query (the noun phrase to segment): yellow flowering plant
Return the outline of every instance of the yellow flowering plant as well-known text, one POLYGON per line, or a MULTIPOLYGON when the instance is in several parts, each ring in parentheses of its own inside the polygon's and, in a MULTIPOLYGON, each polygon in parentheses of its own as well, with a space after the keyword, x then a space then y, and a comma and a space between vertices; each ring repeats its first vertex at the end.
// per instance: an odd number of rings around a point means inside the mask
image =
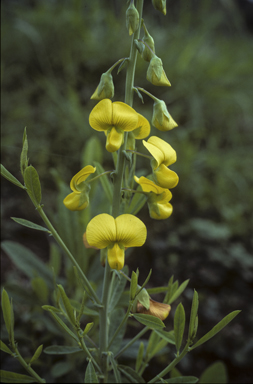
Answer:
MULTIPOLYGON (((95 103, 89 115, 89 131, 95 133, 95 138, 87 143, 84 159, 88 161, 81 170, 77 170, 70 182, 71 194, 64 186, 62 190, 59 212, 59 231, 55 228, 43 208, 40 180, 37 171, 28 161, 28 141, 25 129, 20 162, 23 184, 1 165, 1 172, 4 177, 27 193, 46 226, 42 227, 23 219, 15 219, 19 224, 45 232, 53 237, 68 260, 69 269, 67 279, 56 273, 57 262, 52 270, 33 260, 27 269, 37 267, 35 279, 31 284, 43 302, 42 308, 49 313, 68 339, 66 346, 47 345, 43 352, 50 354, 76 354, 82 361, 81 381, 88 383, 130 382, 143 383, 146 369, 152 359, 166 347, 171 359, 159 373, 148 379, 148 383, 173 382, 166 377, 185 355, 215 335, 240 312, 236 311, 229 314, 209 332, 196 341, 198 326, 198 293, 194 291, 191 310, 189 314, 188 334, 183 347, 186 321, 185 310, 181 302, 174 311, 173 304, 187 287, 189 279, 180 284, 171 277, 166 286, 146 288, 151 276, 151 270, 142 285, 138 284, 144 274, 138 269, 129 273, 129 256, 134 248, 139 247, 133 254, 137 261, 146 259, 144 246, 150 230, 137 215, 146 202, 151 219, 166 220, 172 215, 173 209, 171 204, 172 194, 170 190, 178 185, 179 178, 176 172, 168 168, 177 161, 176 152, 167 141, 157 136, 157 131, 169 131, 177 125, 168 112, 166 103, 142 88, 135 86, 135 69, 138 56, 147 66, 146 79, 156 86, 170 86, 162 61, 155 53, 154 40, 148 31, 143 19, 144 0, 131 0, 126 6, 126 39, 129 38, 130 50, 129 57, 120 59, 107 71, 101 75, 100 81, 91 98, 95 103), (133 108, 135 91, 142 100, 141 91, 153 100, 152 132, 148 119, 133 108), (112 101, 115 89, 112 72, 119 64, 119 71, 126 67, 125 101, 112 101), (104 170, 99 154, 101 149, 97 139, 101 131, 105 134, 99 137, 104 140, 106 151, 112 154, 112 170, 104 170), (150 161, 152 175, 137 177, 141 173, 137 160, 139 155, 150 161), (136 335, 124 340, 126 327, 133 325, 142 328, 136 335), (134 366, 125 362, 124 355, 131 347, 136 361, 134 366), (66 294, 64 286, 71 277, 76 291, 70 289, 70 297, 66 294), (91 264, 103 281, 88 277, 91 264), (164 293, 163 303, 157 302, 150 295, 164 293), (69 225, 62 229, 61 222, 65 216, 69 225), (140 140, 141 152, 136 151, 136 140, 140 140), (143 27, 145 37, 140 40, 140 32, 143 27), (107 199, 104 205, 99 204, 103 198, 107 199), (172 309, 173 315, 167 319, 172 309), (134 189, 135 182, 139 185, 134 189)), ((4 371, 4 382, 46 382, 30 365, 40 357, 44 345, 39 345, 30 361, 21 356, 14 335, 14 315, 12 301, 4 288, 2 292, 2 309, 10 346, 1 343, 1 350, 17 358, 29 376, 4 371)), ((166 0, 152 0, 154 10, 166 15, 166 0)), ((196 383, 199 378, 179 376, 175 382, 196 383)), ((72 357, 69 362, 74 372, 75 368, 72 357)), ((11 247, 6 245, 5 252, 9 252, 11 247)))

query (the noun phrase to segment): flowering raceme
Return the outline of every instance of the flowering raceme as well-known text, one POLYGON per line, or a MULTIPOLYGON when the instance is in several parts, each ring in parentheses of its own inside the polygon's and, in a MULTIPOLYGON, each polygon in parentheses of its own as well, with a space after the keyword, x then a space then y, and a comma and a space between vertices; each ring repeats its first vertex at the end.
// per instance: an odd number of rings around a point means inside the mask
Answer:
POLYGON ((141 186, 142 190, 148 194, 148 205, 150 216, 151 218, 160 220, 163 219, 167 219, 171 215, 173 210, 172 205, 168 202, 171 200, 172 196, 171 192, 167 189, 161 187, 157 185, 151 180, 142 176, 143 177, 137 178, 139 177, 134 176, 135 181, 141 186))
POLYGON ((112 269, 120 270, 124 267, 125 248, 132 247, 138 247, 143 245, 146 239, 147 233, 146 227, 142 221, 136 217, 130 214, 125 214, 118 216, 115 220, 110 214, 100 214, 96 216, 88 223, 85 235, 87 243, 91 246, 100 249, 107 248, 108 262, 112 269))
POLYGON ((166 142, 158 137, 152 135, 147 142, 143 139, 143 144, 151 154, 155 158, 151 161, 151 165, 153 169, 153 176, 155 180, 161 187, 170 189, 175 187, 178 183, 179 179, 177 174, 173 171, 167 167, 172 164, 176 161, 176 153, 174 149, 166 142))
POLYGON ((89 184, 85 183, 85 181, 88 177, 88 176, 96 171, 96 168, 90 165, 89 165, 85 167, 80 171, 72 178, 70 183, 70 187, 73 192, 66 197, 63 202, 66 207, 70 210, 73 211, 77 211, 85 209, 88 206, 89 202, 89 192, 90 188, 89 184))
POLYGON ((109 152, 115 152, 120 148, 124 141, 124 132, 132 132, 136 139, 142 139, 147 137, 150 132, 150 125, 147 119, 138 113, 130 106, 122 102, 113 102, 109 99, 104 99, 99 102, 92 110, 89 117, 90 126, 97 131, 104 131, 107 137, 106 148, 109 152))

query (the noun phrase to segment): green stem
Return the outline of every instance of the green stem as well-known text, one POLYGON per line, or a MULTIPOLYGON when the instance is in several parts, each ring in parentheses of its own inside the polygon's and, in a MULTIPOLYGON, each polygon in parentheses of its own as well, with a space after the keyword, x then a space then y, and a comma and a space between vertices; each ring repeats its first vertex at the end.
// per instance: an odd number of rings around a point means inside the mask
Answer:
POLYGON ((41 378, 26 362, 20 354, 17 347, 15 343, 11 345, 12 346, 15 352, 15 356, 18 360, 20 363, 31 376, 35 378, 37 382, 44 383, 46 383, 46 380, 41 378))
POLYGON ((82 348, 87 355, 98 370, 102 375, 101 367, 100 369, 100 367, 97 363, 93 356, 92 356, 85 343, 84 342, 83 338, 79 336, 79 335, 78 333, 78 337, 82 348))
POLYGON ((147 192, 136 190, 131 189, 127 188, 122 188, 123 191, 125 191, 133 193, 140 193, 146 195, 147 195, 147 192))
POLYGON ((101 306, 101 303, 98 297, 92 287, 89 281, 79 265, 76 260, 63 241, 53 226, 40 205, 39 207, 38 205, 37 210, 44 222, 59 245, 64 251, 65 252, 72 263, 77 269, 82 278, 89 293, 97 305, 101 306))
POLYGON ((116 359, 126 350, 137 340, 149 330, 149 329, 150 328, 146 327, 141 330, 143 331, 141 331, 127 344, 115 355, 115 359, 116 359))
POLYGON ((154 158, 152 156, 146 155, 145 154, 132 150, 128 149, 125 151, 133 153, 138 155, 152 160, 154 158))
POLYGON ((106 171, 102 173, 87 181, 89 183, 90 183, 107 174, 109 174, 113 172, 113 170, 109 170, 111 171, 106 171))
POLYGON ((151 380, 147 383, 154 383, 158 381, 161 378, 171 371, 182 359, 188 352, 189 344, 189 342, 188 341, 180 355, 173 360, 167 367, 151 380))
POLYGON ((133 303, 131 302, 128 307, 127 311, 125 315, 117 329, 112 338, 110 341, 108 348, 109 349, 113 342, 116 337, 120 331, 125 322, 127 321, 128 317, 133 305, 133 303))
POLYGON ((123 61, 127 59, 128 58, 123 58, 121 59, 120 59, 109 68, 107 72, 111 73, 114 68, 123 61))
POLYGON ((157 98, 149 92, 145 90, 146 89, 139 87, 137 87, 135 88, 142 92, 146 94, 155 101, 159 101, 159 99, 157 98))

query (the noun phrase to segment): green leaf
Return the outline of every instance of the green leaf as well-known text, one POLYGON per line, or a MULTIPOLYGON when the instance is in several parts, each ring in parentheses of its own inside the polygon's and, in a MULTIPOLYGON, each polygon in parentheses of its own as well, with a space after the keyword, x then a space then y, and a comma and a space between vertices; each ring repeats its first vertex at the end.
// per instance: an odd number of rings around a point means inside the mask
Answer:
POLYGON ((195 322, 198 311, 199 300, 198 299, 198 294, 196 290, 194 290, 194 294, 193 295, 191 311, 190 318, 189 328, 188 335, 188 339, 192 340, 195 337, 197 329, 195 332, 195 323, 195 322), (195 336, 194 334, 195 333, 195 336))
POLYGON ((88 165, 89 164, 93 164, 95 161, 99 163, 102 163, 103 153, 101 142, 98 138, 97 136, 93 136, 89 138, 85 144, 82 156, 82 163, 83 167, 88 165))
POLYGON ((138 281, 137 274, 133 271, 132 271, 130 287, 130 298, 132 301, 135 297, 136 292, 137 288, 138 281))
POLYGON ((179 287, 176 291, 171 297, 168 303, 169 304, 173 303, 176 299, 180 296, 187 286, 189 282, 189 278, 188 280, 184 281, 179 287))
MULTIPOLYGON (((110 204, 112 204, 113 192, 112 188, 112 184, 109 180, 107 175, 105 175, 99 178, 100 181, 104 191, 108 199, 110 204)), ((95 161, 94 160, 94 164, 97 170, 98 174, 102 174, 105 171, 101 164, 95 161)))
POLYGON ((238 311, 234 311, 229 314, 224 318, 216 325, 205 335, 194 344, 190 349, 191 350, 195 348, 204 343, 210 339, 214 336, 226 326, 229 322, 233 320, 234 317, 238 315, 241 311, 242 310, 236 310, 238 311))
POLYGON ((118 365, 118 369, 122 372, 129 381, 131 383, 145 383, 144 379, 136 372, 131 368, 127 366, 123 365, 118 365))
POLYGON ((138 295, 148 282, 150 278, 152 273, 152 269, 150 269, 150 271, 146 279, 138 291, 136 295, 138 295))
POLYGON ((185 324, 185 311, 183 306, 181 302, 177 307, 174 318, 174 325, 175 341, 177 352, 179 352, 182 342, 184 332, 185 324))
POLYGON ((227 371, 226 367, 224 363, 220 361, 218 361, 213 364, 206 369, 202 374, 199 380, 199 384, 216 384, 214 383, 221 384, 225 384, 228 382, 227 371))
POLYGON ((143 360, 144 350, 144 343, 142 342, 140 342, 139 348, 136 360, 135 371, 138 372, 141 366, 143 360))
POLYGON ((53 270, 56 276, 58 276, 61 268, 61 254, 58 245, 52 242, 50 242, 50 257, 48 265, 50 269, 53 268, 53 270))
POLYGON ((29 363, 29 365, 30 365, 39 358, 41 354, 43 349, 43 345, 40 345, 35 352, 29 363))
POLYGON ((83 350, 79 347, 66 346, 62 346, 54 345, 55 346, 50 346, 45 348, 43 352, 47 354, 58 355, 70 354, 79 352, 83 352, 83 350))
POLYGON ((39 176, 36 170, 33 166, 29 166, 25 169, 24 173, 24 177, 25 185, 27 189, 27 192, 32 201, 36 208, 40 205, 41 201, 41 187, 40 183, 39 176))
POLYGON ((43 305, 42 308, 43 310, 52 311, 57 313, 61 313, 63 312, 59 309, 55 307, 48 305, 43 305))
POLYGON ((92 362, 90 360, 89 362, 86 369, 84 382, 87 383, 99 383, 99 381, 95 370, 92 362))
MULTIPOLYGON (((134 193, 134 195, 129 206, 127 208, 126 213, 132 214, 135 215, 139 212, 144 205, 146 203, 147 199, 146 195, 139 193, 134 193)), ((141 187, 139 188, 138 186, 137 190, 141 189, 141 187)))
POLYGON ((76 320, 73 309, 69 300, 62 285, 57 285, 61 296, 61 298, 63 302, 65 309, 69 319, 73 326, 77 325, 76 324, 76 320))
POLYGON ((199 379, 197 377, 191 376, 177 376, 179 377, 174 377, 170 379, 165 380, 164 383, 179 384, 193 384, 197 383, 199 379))
POLYGON ((109 355, 109 359, 111 363, 114 373, 115 379, 116 379, 116 383, 121 383, 121 378, 120 373, 119 371, 116 363, 112 353, 110 354, 109 355))
MULTIPOLYGON (((115 308, 119 301, 123 292, 127 281, 122 275, 116 274, 115 275, 112 287, 111 288, 111 294, 109 304, 109 314, 115 308)), ((128 275, 128 267, 126 266, 125 265, 122 271, 126 274, 128 275)))
POLYGON ((5 289, 3 289, 2 294, 1 301, 2 299, 2 308, 4 320, 9 337, 9 340, 13 342, 14 344, 14 317, 12 305, 9 299, 8 293, 7 293, 5 289))
POLYGON ((162 330, 156 329, 153 331, 165 340, 168 342, 166 343, 174 344, 175 346, 175 338, 174 331, 169 331, 169 332, 162 330))
POLYGON ((0 371, 1 382, 4 383, 29 383, 36 382, 36 381, 33 377, 25 375, 12 372, 3 370, 0 371))
POLYGON ((41 302, 47 302, 49 294, 49 290, 47 285, 43 278, 40 277, 36 277, 31 280, 31 284, 34 291, 41 302))
POLYGON ((158 318, 154 316, 146 314, 138 314, 137 313, 133 314, 133 316, 136 320, 152 329, 160 329, 165 327, 165 324, 158 318))
POLYGON ((82 334, 83 336, 87 334, 88 334, 88 333, 91 329, 93 327, 94 323, 93 322, 91 323, 87 323, 84 330, 82 334))
POLYGON ((23 189, 26 189, 26 187, 17 180, 1 163, 1 175, 9 181, 19 187, 23 189))
POLYGON ((151 295, 161 293, 166 292, 168 291, 168 287, 164 287, 160 286, 162 287, 147 288, 148 293, 151 295))
POLYGON ((48 229, 39 225, 27 220, 20 218, 11 217, 11 219, 18 223, 19 224, 33 229, 42 231, 50 233, 52 232, 48 230, 48 229))
POLYGON ((28 143, 26 131, 26 127, 25 126, 23 137, 23 144, 20 159, 20 167, 22 175, 24 175, 24 172, 28 165, 28 160, 27 156, 28 150, 28 143))
POLYGON ((6 344, 1 341, 3 340, 0 340, 0 350, 2 350, 2 351, 12 355, 13 353, 6 345, 6 344))
POLYGON ((168 303, 172 295, 172 288, 174 277, 174 276, 173 274, 169 280, 168 284, 167 291, 164 301, 164 303, 168 303))
POLYGON ((27 276, 30 278, 37 277, 38 273, 46 282, 49 287, 53 288, 52 272, 49 269, 34 253, 25 247, 17 243, 10 241, 3 241, 2 244, 2 248, 11 259, 14 264, 27 276))
POLYGON ((68 327, 60 318, 56 313, 51 310, 49 310, 49 311, 55 320, 64 331, 68 333, 75 341, 79 342, 78 338, 77 337, 68 327))
MULTIPOLYGON (((123 308, 119 308, 114 309, 110 316, 109 340, 111 340, 113 336, 118 328, 125 314, 125 312, 123 308)), ((113 342, 110 348, 110 352, 111 351, 115 354, 118 352, 122 344, 122 342, 125 332, 127 324, 127 322, 125 322, 118 333, 113 342)))

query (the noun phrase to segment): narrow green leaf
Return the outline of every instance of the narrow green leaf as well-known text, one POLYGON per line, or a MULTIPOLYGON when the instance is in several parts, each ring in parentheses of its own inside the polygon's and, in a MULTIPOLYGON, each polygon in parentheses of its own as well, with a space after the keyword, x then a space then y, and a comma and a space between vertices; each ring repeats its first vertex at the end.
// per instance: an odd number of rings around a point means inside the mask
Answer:
POLYGON ((86 369, 84 382, 87 383, 99 383, 99 381, 95 370, 92 362, 90 360, 89 362, 86 369))
POLYGON ((168 304, 172 304, 183 292, 187 286, 189 282, 189 279, 185 281, 178 287, 180 288, 177 288, 176 292, 172 295, 168 303, 168 304))
MULTIPOLYGON (((108 199, 110 204, 112 204, 113 192, 112 188, 112 184, 109 180, 107 175, 105 175, 99 178, 99 179, 106 195, 108 199)), ((105 171, 101 164, 95 161, 94 160, 94 164, 97 170, 98 174, 103 174, 101 173, 105 172, 105 171)))
POLYGON ((48 264, 49 268, 53 268, 53 270, 56 276, 58 276, 60 272, 61 266, 61 255, 60 250, 58 246, 59 245, 52 242, 50 242, 50 259, 48 264))
POLYGON ((1 163, 1 175, 9 181, 19 187, 23 189, 26 189, 26 187, 17 180, 1 163))
POLYGON ((166 292, 168 291, 168 287, 164 287, 160 286, 162 287, 147 288, 148 293, 151 295, 161 293, 166 292))
POLYGON ((93 322, 91 323, 87 323, 83 332, 83 336, 87 334, 88 334, 88 333, 91 329, 93 327, 94 323, 93 322))
POLYGON ((4 288, 2 292, 2 298, 1 296, 2 302, 2 308, 4 320, 9 337, 9 340, 14 342, 14 328, 13 326, 14 322, 13 315, 13 311, 12 307, 8 294, 4 288))
POLYGON ((198 311, 199 300, 198 299, 198 294, 196 290, 194 290, 194 294, 193 295, 191 311, 190 318, 189 328, 188 335, 188 339, 192 340, 195 336, 196 335, 195 328, 195 322, 198 311), (195 335, 194 334, 195 332, 195 335))
POLYGON ((47 354, 58 355, 70 354, 79 352, 83 352, 83 350, 79 347, 66 346, 62 346, 54 345, 55 346, 50 346, 45 348, 43 352, 47 354))
POLYGON ((52 233, 48 229, 39 225, 27 220, 20 218, 11 217, 11 219, 18 223, 19 224, 33 229, 43 231, 48 233, 52 233))
POLYGON ((0 340, 0 349, 5 352, 12 355, 13 353, 6 345, 6 344, 1 341, 3 340, 0 340))
POLYGON ((216 325, 205 335, 200 339, 190 348, 191 350, 195 348, 204 343, 210 339, 214 336, 226 326, 229 322, 233 320, 234 317, 238 315, 241 311, 242 310, 236 310, 238 311, 234 311, 229 314, 224 318, 216 325))
MULTIPOLYGON (((125 312, 123 308, 119 308, 114 309, 110 316, 109 340, 111 340, 118 328, 125 314, 125 312)), ((119 350, 122 344, 123 339, 125 332, 127 324, 125 321, 120 330, 114 339, 113 343, 110 347, 110 351, 116 354, 119 350)))
POLYGON ((43 349, 43 345, 40 345, 35 352, 29 363, 29 365, 30 365, 39 358, 41 354, 43 349))
POLYGON ((20 167, 22 175, 24 175, 24 172, 26 168, 28 165, 28 160, 27 156, 28 150, 28 141, 26 132, 26 128, 25 126, 23 137, 23 144, 20 159, 20 167))
POLYGON ((109 354, 109 359, 111 363, 113 370, 116 381, 116 383, 121 383, 121 378, 120 373, 118 369, 118 367, 113 356, 113 354, 109 354))
POLYGON ((140 343, 137 356, 136 360, 135 371, 138 372, 141 366, 143 360, 144 350, 144 344, 145 343, 141 342, 140 343))
POLYGON ((4 383, 29 383, 36 382, 36 381, 33 377, 25 375, 12 372, 3 370, 0 371, 1 382, 4 383))
POLYGON ((77 337, 68 327, 59 317, 56 313, 51 310, 49 310, 49 311, 55 320, 60 326, 62 328, 76 341, 79 342, 78 338, 77 337))
POLYGON ((29 166, 25 169, 24 173, 24 177, 25 185, 27 189, 27 192, 32 201, 36 208, 40 205, 41 201, 41 187, 40 183, 39 176, 36 170, 33 166, 29 166))
MULTIPOLYGON (((113 284, 111 288, 111 294, 109 304, 109 313, 112 312, 118 303, 124 290, 127 280, 122 276, 118 274, 115 276, 113 284)), ((128 274, 128 267, 126 266, 124 266, 123 271, 127 276, 128 274)))
POLYGON ((57 285, 59 289, 61 297, 62 300, 66 311, 69 319, 73 326, 77 325, 76 324, 76 320, 73 309, 69 300, 62 285, 57 285))
POLYGON ((43 305, 42 308, 43 310, 52 311, 58 313, 62 313, 61 310, 55 307, 48 305, 43 305))
POLYGON ((47 302, 49 294, 49 290, 47 285, 43 278, 39 277, 36 277, 31 280, 31 284, 33 289, 36 294, 36 295, 42 303, 45 302, 47 302))
POLYGON ((136 320, 152 329, 160 329, 165 327, 165 324, 158 318, 154 316, 146 314, 138 314, 137 313, 133 314, 133 316, 136 320))
MULTIPOLYGON (((134 195, 129 206, 127 208, 126 213, 132 214, 135 215, 139 212, 146 202, 147 201, 147 197, 143 194, 139 193, 134 193, 134 195)), ((141 188, 137 188, 137 190, 140 189, 141 191, 141 188)))
POLYGON ((225 384, 228 382, 227 371, 226 367, 224 363, 220 361, 214 363, 205 370, 202 374, 199 380, 199 384, 225 384))
POLYGON ((175 314, 174 321, 174 325, 175 341, 177 352, 179 352, 182 342, 185 326, 185 311, 183 306, 181 302, 177 307, 175 314))
POLYGON ((138 280, 136 273, 133 271, 132 271, 130 287, 130 297, 132 301, 135 297, 136 292, 137 288, 138 280))
POLYGON ((174 331, 169 331, 169 332, 162 330, 156 329, 153 331, 165 340, 168 342, 166 343, 174 344, 175 346, 175 338, 174 331))
POLYGON ((144 379, 134 370, 128 366, 122 365, 118 365, 118 368, 124 375, 129 381, 131 383, 145 383, 144 379))
POLYGON ((140 292, 145 286, 148 282, 150 278, 152 273, 152 269, 150 269, 150 271, 146 279, 139 290, 138 291, 136 295, 138 295, 140 292))
POLYGON ((167 291, 164 301, 164 303, 167 303, 167 305, 172 295, 172 288, 174 277, 174 276, 173 274, 169 280, 168 284, 167 291))
POLYGON ((177 376, 179 377, 174 377, 170 379, 165 380, 164 383, 179 384, 193 384, 197 383, 199 379, 197 377, 191 376, 177 376))

